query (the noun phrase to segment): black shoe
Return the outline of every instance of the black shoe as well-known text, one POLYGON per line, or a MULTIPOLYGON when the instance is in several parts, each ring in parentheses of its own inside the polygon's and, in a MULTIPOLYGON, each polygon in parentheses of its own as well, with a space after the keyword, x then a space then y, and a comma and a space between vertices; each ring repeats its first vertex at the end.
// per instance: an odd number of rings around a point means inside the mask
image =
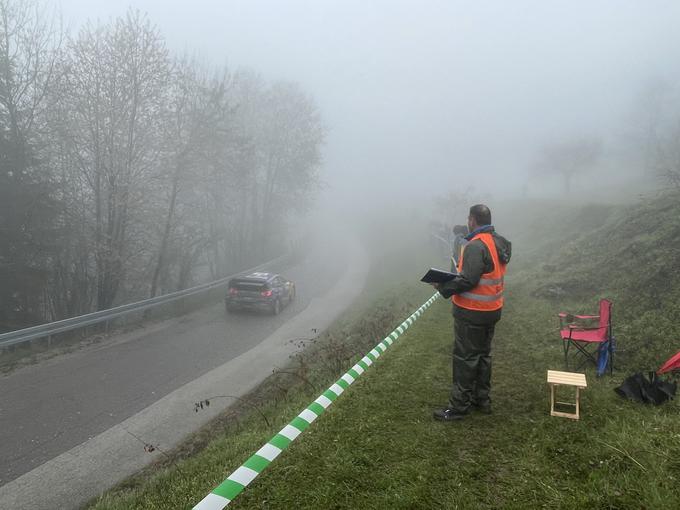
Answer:
POLYGON ((433 416, 436 420, 445 421, 453 421, 462 420, 466 415, 466 413, 461 413, 449 408, 444 409, 434 410, 433 416))

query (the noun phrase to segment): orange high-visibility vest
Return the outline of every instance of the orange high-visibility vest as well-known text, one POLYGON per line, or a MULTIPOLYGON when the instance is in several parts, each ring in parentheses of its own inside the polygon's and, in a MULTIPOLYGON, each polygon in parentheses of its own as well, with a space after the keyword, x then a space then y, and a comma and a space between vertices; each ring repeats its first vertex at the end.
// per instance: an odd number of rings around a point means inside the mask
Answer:
MULTIPOLYGON (((491 272, 482 274, 477 286, 466 292, 458 294, 452 296, 453 303, 462 308, 478 311, 492 311, 497 310, 503 307, 504 276, 506 271, 506 265, 500 263, 492 234, 486 232, 475 235, 471 241, 478 239, 482 241, 488 249, 491 255, 494 267, 491 272)), ((458 272, 462 272, 465 247, 458 262, 458 272)))

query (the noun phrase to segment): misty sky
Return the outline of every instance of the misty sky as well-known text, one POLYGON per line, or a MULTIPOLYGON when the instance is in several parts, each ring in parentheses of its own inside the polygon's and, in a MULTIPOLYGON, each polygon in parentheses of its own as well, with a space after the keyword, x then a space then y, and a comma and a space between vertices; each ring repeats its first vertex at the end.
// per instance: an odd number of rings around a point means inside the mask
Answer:
POLYGON ((124 13, 129 5, 147 13, 163 34, 173 52, 194 52, 208 62, 253 68, 269 80, 296 80, 315 97, 329 130, 325 154, 324 178, 335 196, 353 192, 385 202, 409 192, 437 192, 473 185, 480 190, 486 179, 492 192, 521 189, 528 164, 540 143, 576 134, 596 134, 608 142, 620 135, 641 90, 652 79, 675 79, 680 58, 680 1, 455 2, 451 1, 279 1, 135 0, 114 3, 109 0, 60 0, 65 21, 74 31, 86 18, 105 20, 124 13))

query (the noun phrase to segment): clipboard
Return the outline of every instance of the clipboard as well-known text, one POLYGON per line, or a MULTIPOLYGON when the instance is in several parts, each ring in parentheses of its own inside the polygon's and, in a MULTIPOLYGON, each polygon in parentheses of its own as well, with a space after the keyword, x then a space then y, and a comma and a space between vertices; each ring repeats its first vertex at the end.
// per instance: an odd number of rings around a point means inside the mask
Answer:
POLYGON ((420 280, 421 282, 428 283, 444 283, 452 280, 456 278, 458 274, 434 268, 430 268, 424 276, 420 280))

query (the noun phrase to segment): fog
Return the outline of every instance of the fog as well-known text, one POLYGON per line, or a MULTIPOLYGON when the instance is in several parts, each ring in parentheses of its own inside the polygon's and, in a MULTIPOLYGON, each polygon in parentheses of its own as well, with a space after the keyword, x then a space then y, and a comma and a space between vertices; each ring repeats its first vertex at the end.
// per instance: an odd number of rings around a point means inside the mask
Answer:
MULTIPOLYGON (((562 199, 573 202, 626 201, 667 186, 680 186, 680 35, 678 2, 469 2, 169 1, 3 0, 0 9, 0 125, 0 220, 11 234, 0 248, 0 310, 15 310, 0 322, 0 330, 68 317, 178 290, 239 271, 290 250, 319 219, 324 229, 342 217, 379 224, 373 214, 394 215, 394 221, 440 222, 443 230, 464 222, 469 204, 484 201, 494 211, 509 211, 519 199, 541 203, 562 199)), ((493 218, 502 229, 504 212, 493 218)))
MULTIPOLYGON (((324 201, 358 199, 388 203, 470 186, 497 195, 519 193, 540 197, 560 193, 560 182, 539 182, 527 187, 527 170, 539 146, 566 137, 590 135, 603 139, 606 156, 599 161, 599 171, 612 176, 637 175, 629 154, 619 154, 628 130, 636 127, 631 114, 637 97, 650 81, 677 79, 676 63, 680 60, 680 5, 676 2, 431 2, 197 1, 191 2, 138 0, 131 3, 83 0, 61 0, 65 22, 75 28, 86 19, 103 19, 123 15, 130 4, 148 15, 165 36, 172 51, 194 53, 204 60, 233 68, 248 66, 268 79, 296 81, 317 100, 327 131, 322 178, 326 185, 324 201)), ((573 189, 587 191, 587 179, 576 179, 573 189)))

